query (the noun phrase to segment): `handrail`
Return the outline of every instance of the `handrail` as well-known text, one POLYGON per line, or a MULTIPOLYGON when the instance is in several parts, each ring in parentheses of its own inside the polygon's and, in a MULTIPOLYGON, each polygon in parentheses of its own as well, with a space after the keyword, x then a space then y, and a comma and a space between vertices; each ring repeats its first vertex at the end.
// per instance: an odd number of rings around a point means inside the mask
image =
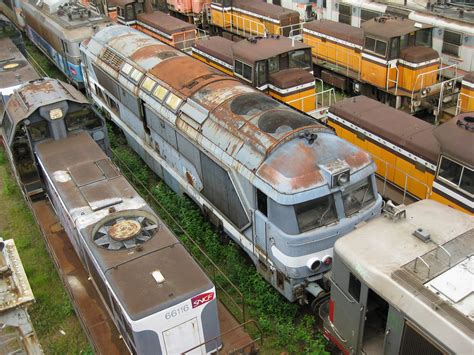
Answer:
MULTIPOLYGON (((288 101, 287 104, 288 104, 302 112, 309 112, 305 108, 305 102, 310 98, 315 97, 315 110, 329 109, 327 108, 337 101, 335 92, 334 88, 324 89, 324 82, 319 78, 315 78, 315 81, 319 81, 322 89, 322 91, 318 91, 312 94, 302 97, 288 101), (325 97, 328 97, 327 103, 325 106, 325 97), (297 102, 302 104, 298 104, 292 105, 297 102), (318 98, 323 98, 319 101, 318 98)), ((317 87, 316 82, 315 85, 317 87)))
MULTIPOLYGON (((241 328, 244 328, 250 324, 253 323, 257 329, 259 334, 258 338, 252 340, 248 343, 243 346, 239 349, 234 349, 230 352, 234 352, 247 347, 258 342, 263 343, 263 332, 258 324, 255 320, 251 319, 230 329, 211 339, 210 339, 183 352, 180 354, 183 355, 189 353, 203 346, 212 342, 219 342, 222 337, 241 328)), ((219 354, 219 350, 217 350, 217 354, 219 354)), ((216 344, 216 347, 220 344, 216 344)))
MULTIPOLYGON (((142 181, 140 181, 134 173, 122 159, 112 150, 112 153, 117 162, 127 170, 131 177, 135 180, 151 199, 161 210, 165 212, 167 217, 171 220, 178 229, 193 245, 213 268, 213 281, 216 287, 220 287, 222 292, 228 296, 233 305, 239 309, 241 313, 242 322, 246 322, 246 303, 244 295, 237 287, 206 253, 202 248, 189 234, 181 225, 169 211, 165 208, 145 185, 142 181), (225 288, 220 285, 217 278, 220 275, 226 281, 237 295, 240 300, 241 306, 239 304, 225 288), (218 275, 215 274, 217 270, 218 275)), ((203 263, 196 258, 194 258, 202 268, 204 271, 205 269, 210 277, 209 272, 203 263)), ((241 318, 233 312, 230 307, 225 306, 237 319, 241 318)), ((192 254, 188 248, 183 243, 183 245, 192 256, 192 254)))
POLYGON ((230 32, 231 32, 244 36, 242 37, 247 37, 247 27, 248 29, 248 35, 251 36, 257 35, 261 36, 265 36, 268 32, 265 25, 263 23, 252 20, 231 12, 226 11, 222 10, 223 18, 223 29, 230 27, 230 32), (230 21, 226 21, 226 14, 230 14, 230 21), (234 22, 237 22, 237 25, 234 25, 234 22), (240 27, 240 21, 243 24, 240 27), (236 21, 233 21, 235 17, 236 21), (235 29, 238 32, 234 32, 235 29))
POLYGON ((431 267, 429 265, 422 257, 418 256, 417 256, 415 260, 414 267, 414 272, 417 273, 417 269, 416 271, 417 265, 417 261, 419 260, 425 265, 428 270, 428 278, 429 278, 431 270, 431 267))
POLYGON ((438 257, 438 250, 443 250, 448 256, 448 266, 451 267, 451 261, 452 257, 451 253, 450 253, 441 245, 439 245, 436 251, 436 257, 438 257))
MULTIPOLYGON (((408 179, 410 179, 424 187, 426 191, 424 198, 428 199, 431 193, 431 187, 427 184, 419 179, 400 169, 394 165, 386 161, 382 158, 370 152, 370 154, 375 161, 376 159, 376 164, 378 164, 377 161, 378 161, 385 166, 384 174, 383 179, 384 183, 384 187, 382 193, 383 196, 386 190, 386 185, 387 181, 392 181, 388 177, 388 173, 389 169, 393 170, 404 175, 405 179, 405 185, 403 190, 404 194, 403 195, 403 199, 401 203, 405 202, 406 195, 408 191, 408 179)), ((397 185, 401 188, 403 186, 397 185)), ((409 193, 412 195, 414 193, 409 193)), ((380 176, 382 175, 376 174, 380 176)))
POLYGON ((463 106, 462 108, 463 103, 462 98, 467 98, 466 102, 467 100, 468 104, 470 100, 473 100, 474 103, 474 96, 466 94, 467 93, 460 92, 458 95, 458 99, 457 101, 455 115, 457 115, 461 113, 463 113, 463 106))

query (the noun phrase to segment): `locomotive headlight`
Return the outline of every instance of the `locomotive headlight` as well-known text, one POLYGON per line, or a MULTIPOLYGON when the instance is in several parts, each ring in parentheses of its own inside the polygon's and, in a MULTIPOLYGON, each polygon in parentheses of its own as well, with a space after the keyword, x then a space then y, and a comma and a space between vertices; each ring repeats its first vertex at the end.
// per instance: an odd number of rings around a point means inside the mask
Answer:
POLYGON ((427 89, 423 89, 421 92, 422 97, 426 96, 428 92, 428 90, 427 89))
POLYGON ((51 120, 61 119, 63 116, 63 112, 61 108, 56 108, 49 111, 49 115, 51 120))
POLYGON ((350 180, 350 171, 351 170, 347 169, 333 176, 333 186, 341 186, 347 184, 350 180))
POLYGON ((306 264, 309 269, 314 272, 318 270, 321 266, 321 260, 320 260, 317 258, 310 258, 307 262, 306 264))

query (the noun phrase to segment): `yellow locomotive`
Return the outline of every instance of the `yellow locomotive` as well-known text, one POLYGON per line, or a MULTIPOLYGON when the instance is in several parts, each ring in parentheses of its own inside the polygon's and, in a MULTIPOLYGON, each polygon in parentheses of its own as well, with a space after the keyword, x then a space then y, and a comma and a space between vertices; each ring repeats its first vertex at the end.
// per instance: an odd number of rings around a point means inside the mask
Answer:
POLYGON ((470 214, 474 214, 474 112, 461 114, 437 127, 408 114, 363 96, 358 96, 336 103, 330 107, 327 124, 336 130, 337 135, 370 153, 377 165, 377 173, 384 183, 393 185, 401 189, 404 194, 409 194, 418 199, 433 199, 470 214))
POLYGON ((422 110, 429 110, 437 117, 440 113, 440 102, 455 101, 456 90, 455 83, 457 77, 444 80, 443 73, 456 68, 440 68, 439 54, 432 48, 432 26, 401 18, 384 16, 375 18, 364 23, 360 29, 341 23, 325 20, 312 21, 303 25, 303 41, 312 47, 313 61, 315 65, 315 75, 321 77, 326 82, 351 93, 364 95, 398 108, 402 108, 412 113, 422 110))
POLYGON ((278 100, 307 113, 313 113, 316 109, 321 107, 322 102, 316 94, 315 78, 312 74, 311 48, 303 43, 282 36, 256 37, 246 39, 236 42, 218 36, 197 40, 192 49, 192 56, 228 74, 236 77, 259 90, 268 94, 278 100))

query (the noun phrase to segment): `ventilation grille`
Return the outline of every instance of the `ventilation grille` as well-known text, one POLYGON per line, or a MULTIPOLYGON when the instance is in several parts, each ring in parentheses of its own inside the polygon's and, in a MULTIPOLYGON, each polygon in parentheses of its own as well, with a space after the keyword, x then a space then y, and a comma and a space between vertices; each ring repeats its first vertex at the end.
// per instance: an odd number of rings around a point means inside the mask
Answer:
POLYGON ((104 51, 104 52, 101 58, 101 59, 107 63, 116 70, 119 71, 122 64, 123 64, 124 60, 108 48, 104 51))
POLYGON ((121 250, 134 248, 152 239, 158 229, 158 224, 146 217, 142 216, 124 216, 105 222, 95 233, 93 237, 95 244, 108 250, 121 250))

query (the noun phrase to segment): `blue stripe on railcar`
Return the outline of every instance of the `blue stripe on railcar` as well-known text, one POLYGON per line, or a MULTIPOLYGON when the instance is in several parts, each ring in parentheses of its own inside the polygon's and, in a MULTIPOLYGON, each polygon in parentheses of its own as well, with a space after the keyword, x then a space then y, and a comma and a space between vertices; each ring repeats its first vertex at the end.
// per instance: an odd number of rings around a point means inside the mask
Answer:
POLYGON ((44 53, 48 55, 49 57, 63 73, 77 84, 83 85, 83 76, 82 71, 80 65, 68 62, 66 58, 65 58, 58 52, 44 39, 36 32, 29 26, 27 24, 27 30, 28 36, 33 43, 42 49, 44 53))

